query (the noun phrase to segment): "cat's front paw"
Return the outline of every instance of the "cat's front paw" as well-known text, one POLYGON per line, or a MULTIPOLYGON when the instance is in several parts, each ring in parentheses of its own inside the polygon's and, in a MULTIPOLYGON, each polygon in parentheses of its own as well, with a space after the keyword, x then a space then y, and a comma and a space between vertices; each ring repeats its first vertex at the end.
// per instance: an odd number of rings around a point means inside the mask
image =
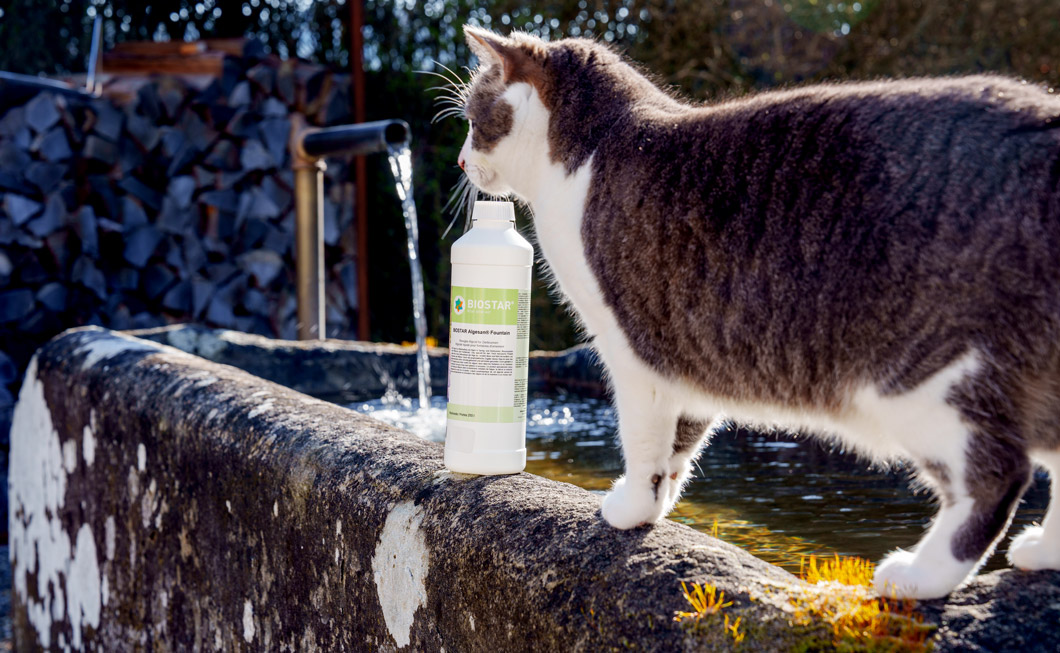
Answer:
POLYGON ((889 598, 931 599, 944 597, 963 581, 969 570, 968 566, 959 563, 955 560, 950 562, 938 561, 930 563, 918 559, 913 552, 898 550, 886 556, 876 569, 873 581, 875 590, 880 596, 889 598))
POLYGON ((1014 567, 1025 570, 1060 569, 1060 549, 1053 543, 1047 541, 1044 536, 1044 529, 1040 526, 1029 526, 1021 534, 1014 538, 1009 548, 1008 557, 1010 564, 1014 567))
POLYGON ((631 483, 625 476, 615 481, 611 490, 604 498, 601 510, 602 516, 607 523, 616 528, 626 530, 646 524, 653 523, 662 517, 664 501, 659 500, 657 485, 654 489, 651 483, 631 483))

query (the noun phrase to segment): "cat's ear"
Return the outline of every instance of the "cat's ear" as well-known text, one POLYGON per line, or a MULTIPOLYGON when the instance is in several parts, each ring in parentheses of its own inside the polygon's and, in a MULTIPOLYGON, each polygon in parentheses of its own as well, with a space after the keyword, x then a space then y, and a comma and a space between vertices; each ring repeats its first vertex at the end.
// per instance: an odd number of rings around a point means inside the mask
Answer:
POLYGON ((470 48, 484 66, 495 65, 500 65, 504 73, 504 81, 507 82, 528 77, 527 72, 533 63, 534 55, 530 50, 527 43, 522 43, 487 30, 469 25, 464 25, 465 37, 470 48))

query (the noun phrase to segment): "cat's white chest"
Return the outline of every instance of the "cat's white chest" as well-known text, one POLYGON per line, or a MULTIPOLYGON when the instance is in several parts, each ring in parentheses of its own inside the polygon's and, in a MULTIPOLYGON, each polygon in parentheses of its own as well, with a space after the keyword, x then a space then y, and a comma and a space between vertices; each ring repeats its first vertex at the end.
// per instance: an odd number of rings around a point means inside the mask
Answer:
POLYGON ((566 175, 562 165, 550 164, 541 177, 540 190, 534 197, 528 199, 534 214, 535 227, 539 248, 550 268, 560 289, 569 299, 589 334, 595 336, 607 335, 608 331, 617 331, 617 327, 603 298, 599 284, 587 261, 581 234, 582 223, 591 180, 592 162, 592 157, 572 175, 566 175))

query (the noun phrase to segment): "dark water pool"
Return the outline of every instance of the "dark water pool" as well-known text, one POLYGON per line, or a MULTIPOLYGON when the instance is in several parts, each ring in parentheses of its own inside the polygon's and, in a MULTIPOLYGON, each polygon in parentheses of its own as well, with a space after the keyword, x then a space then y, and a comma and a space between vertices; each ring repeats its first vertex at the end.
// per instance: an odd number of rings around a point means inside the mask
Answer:
MULTIPOLYGON (((855 555, 876 561, 891 549, 915 545, 934 511, 930 494, 912 490, 908 469, 885 470, 873 467, 859 459, 811 439, 777 434, 763 434, 741 428, 720 430, 700 457, 695 476, 670 518, 709 533, 716 528, 719 536, 771 562, 796 571, 803 555, 855 555)), ((528 405, 527 471, 603 494, 622 470, 615 414, 607 402, 585 398, 533 398, 528 405)), ((435 397, 428 412, 415 412, 410 401, 392 395, 379 400, 350 404, 351 408, 404 427, 432 440, 444 440, 445 398, 435 397)), ((1010 533, 1042 518, 1048 501, 1048 480, 1040 473, 1024 498, 1010 533)), ((1005 567, 1003 555, 997 552, 988 565, 989 569, 1005 567)), ((1008 539, 999 548, 1003 553, 1008 539)))

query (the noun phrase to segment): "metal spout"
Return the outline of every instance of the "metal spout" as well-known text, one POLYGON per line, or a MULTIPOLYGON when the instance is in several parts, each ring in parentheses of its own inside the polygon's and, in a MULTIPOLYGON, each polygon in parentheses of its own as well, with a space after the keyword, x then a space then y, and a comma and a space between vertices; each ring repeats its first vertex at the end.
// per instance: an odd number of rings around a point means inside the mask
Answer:
POLYGON ((372 122, 324 128, 305 128, 301 133, 298 144, 298 154, 305 159, 317 159, 340 154, 359 156, 385 151, 389 148, 404 145, 409 142, 409 126, 404 120, 384 120, 372 122))

